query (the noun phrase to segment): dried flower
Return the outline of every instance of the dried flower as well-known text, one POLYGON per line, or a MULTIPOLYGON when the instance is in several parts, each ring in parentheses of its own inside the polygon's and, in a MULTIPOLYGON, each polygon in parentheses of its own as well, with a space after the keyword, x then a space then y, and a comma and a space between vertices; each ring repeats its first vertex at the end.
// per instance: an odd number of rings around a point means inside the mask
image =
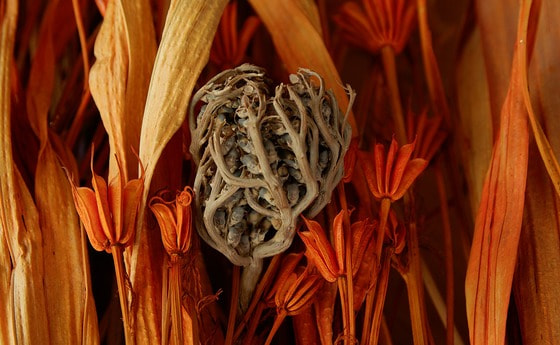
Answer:
POLYGON ((210 61, 221 69, 233 68, 241 63, 245 55, 249 43, 261 21, 255 16, 248 17, 243 24, 240 32, 238 32, 237 21, 238 23, 238 2, 235 0, 228 3, 225 8, 215 36, 210 54, 210 61))
POLYGON ((142 170, 141 176, 137 179, 125 181, 123 177, 123 170, 117 157, 118 172, 108 185, 104 179, 93 171, 93 148, 92 150, 91 168, 92 174, 92 185, 93 189, 85 187, 77 187, 69 176, 68 177, 71 184, 74 203, 92 246, 97 250, 111 252, 111 246, 119 245, 123 247, 129 246, 134 238, 136 223, 136 219, 144 185, 144 171, 141 162, 139 162, 142 170))
POLYGON ((149 206, 157 220, 160 228, 163 243, 166 250, 170 255, 175 254, 183 255, 188 251, 191 245, 192 227, 191 205, 193 196, 193 192, 191 188, 187 186, 181 192, 177 193, 176 198, 171 201, 164 200, 162 196, 155 196, 150 201, 149 206))
POLYGON ((336 251, 329 241, 322 227, 318 222, 302 217, 308 230, 309 231, 298 231, 298 234, 306 246, 306 255, 311 262, 317 267, 317 269, 324 279, 330 282, 334 282, 338 277, 344 273, 344 234, 342 230, 342 226, 333 228, 333 240, 336 251))
POLYGON ((404 47, 413 27, 415 16, 415 10, 414 1, 410 0, 362 0, 362 6, 353 1, 349 1, 343 4, 340 9, 339 14, 334 17, 335 22, 339 25, 348 41, 375 54, 385 46, 391 46, 396 53, 401 52, 404 47))
POLYGON ((373 156, 373 163, 367 153, 360 152, 361 157, 360 161, 364 170, 370 192, 378 199, 388 198, 392 201, 396 201, 402 197, 414 181, 427 166, 427 160, 420 158, 411 159, 415 146, 415 142, 403 146, 399 149, 396 140, 393 138, 387 155, 385 155, 384 145, 380 144, 375 145, 373 156))
POLYGON ((304 211, 311 217, 318 213, 330 199, 331 192, 343 175, 344 155, 349 146, 351 130, 341 113, 331 91, 325 91, 322 78, 312 71, 302 70, 296 75, 292 75, 290 84, 279 84, 272 96, 270 82, 261 68, 249 65, 243 65, 235 69, 224 71, 212 79, 194 95, 190 111, 192 137, 191 152, 198 168, 194 184, 197 220, 203 224, 197 227, 201 236, 205 241, 228 257, 234 264, 246 266, 255 260, 280 253, 290 245, 294 235, 297 218, 304 211), (200 105, 198 117, 193 113, 196 105, 200 105))
POLYGON ((351 231, 352 237, 352 274, 356 275, 368 244, 372 238, 377 223, 372 223, 368 220, 360 221, 353 223, 349 229, 344 229, 344 218, 348 212, 342 209, 333 221, 333 240, 334 248, 328 240, 324 230, 318 222, 309 220, 302 216, 308 231, 298 231, 298 234, 306 246, 306 250, 305 255, 315 266, 324 279, 330 282, 334 282, 340 276, 346 272, 345 256, 346 254, 345 238, 347 230, 351 231))
POLYGON ((289 315, 296 315, 312 302, 312 299, 315 293, 321 286, 321 279, 320 275, 311 273, 308 267, 300 265, 300 262, 303 257, 303 253, 290 253, 284 258, 279 272, 275 280, 275 283, 267 294, 266 300, 268 304, 276 307, 279 314, 285 312, 289 315))

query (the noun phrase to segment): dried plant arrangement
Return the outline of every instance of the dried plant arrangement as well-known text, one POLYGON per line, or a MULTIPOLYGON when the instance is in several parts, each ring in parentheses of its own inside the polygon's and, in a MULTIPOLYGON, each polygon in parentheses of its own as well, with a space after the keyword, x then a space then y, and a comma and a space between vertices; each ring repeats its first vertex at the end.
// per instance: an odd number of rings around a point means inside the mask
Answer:
POLYGON ((559 35, 560 2, 549 0, 214 0, 2 0, 0 12, 0 344, 207 344, 226 345, 319 344, 323 345, 464 344, 482 345, 555 344, 560 336, 560 222, 559 116, 560 54, 559 35))

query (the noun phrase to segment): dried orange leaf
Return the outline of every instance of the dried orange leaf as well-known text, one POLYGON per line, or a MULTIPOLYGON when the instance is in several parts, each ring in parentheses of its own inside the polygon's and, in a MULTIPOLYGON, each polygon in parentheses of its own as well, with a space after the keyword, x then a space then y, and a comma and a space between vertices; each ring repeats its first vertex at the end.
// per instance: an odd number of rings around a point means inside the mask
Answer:
POLYGON ((469 325, 470 339, 472 344, 503 344, 505 340, 505 329, 512 282, 515 268, 524 205, 527 174, 528 146, 528 129, 520 82, 521 78, 519 66, 516 62, 519 55, 515 54, 510 86, 502 110, 499 134, 493 149, 491 162, 485 182, 481 201, 476 220, 475 230, 467 272, 466 285, 467 316, 469 325))

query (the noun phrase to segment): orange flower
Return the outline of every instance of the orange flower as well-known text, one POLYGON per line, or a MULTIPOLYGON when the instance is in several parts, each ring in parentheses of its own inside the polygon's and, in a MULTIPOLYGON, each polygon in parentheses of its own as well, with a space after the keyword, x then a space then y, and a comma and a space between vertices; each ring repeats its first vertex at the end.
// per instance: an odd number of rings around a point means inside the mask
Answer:
POLYGON ((85 187, 77 187, 69 176, 73 197, 76 208, 92 246, 97 250, 111 252, 111 246, 119 245, 123 247, 129 246, 133 242, 136 226, 136 219, 142 195, 144 182, 144 170, 140 161, 142 172, 139 178, 124 182, 123 175, 123 170, 117 157, 116 161, 118 166, 118 174, 112 179, 108 185, 104 179, 93 171, 93 148, 92 151, 91 167, 92 173, 92 185, 93 189, 85 187))
POLYGON ((192 227, 192 216, 191 205, 193 198, 193 190, 187 186, 181 192, 177 193, 175 200, 169 201, 164 200, 161 196, 155 196, 150 201, 149 206, 157 220, 161 231, 162 240, 166 251, 170 254, 185 254, 189 249, 191 245, 192 227))
POLYGON ((238 5, 237 1, 231 1, 225 8, 214 39, 210 54, 210 61, 221 69, 229 69, 238 66, 242 61, 244 57, 249 43, 253 35, 260 23, 259 19, 255 16, 250 16, 244 23, 240 33, 238 33, 237 22, 238 5))
POLYGON ((404 47, 414 24, 415 12, 414 0, 362 0, 362 7, 356 2, 350 1, 343 4, 340 9, 339 14, 334 17, 335 22, 339 25, 348 41, 375 54, 385 46, 390 46, 394 49, 395 53, 401 52, 404 47))
POLYGON ((380 144, 375 145, 372 162, 368 153, 360 152, 360 159, 370 191, 378 199, 389 198, 392 202, 401 198, 419 175, 427 167, 427 160, 420 158, 410 160, 415 147, 415 142, 403 146, 399 149, 396 141, 393 137, 387 156, 384 151, 384 145, 380 144))
POLYGON ((351 229, 344 229, 344 219, 346 211, 342 209, 333 221, 333 236, 334 248, 328 240, 324 230, 318 222, 309 220, 302 216, 307 227, 308 231, 299 231, 298 233, 306 247, 305 255, 315 266, 324 279, 330 282, 334 282, 338 277, 346 272, 345 257, 346 253, 345 246, 345 233, 351 230, 352 238, 352 270, 353 276, 358 271, 359 265, 369 242, 372 237, 374 230, 376 224, 372 223, 367 220, 357 222, 351 225, 351 229))
POLYGON ((315 293, 321 286, 322 281, 320 275, 311 273, 308 267, 302 266, 298 264, 303 256, 300 252, 299 254, 291 253, 284 258, 281 266, 281 270, 276 277, 275 282, 268 294, 266 299, 269 305, 272 304, 276 306, 278 314, 297 315, 307 307, 313 300, 315 293))
POLYGON ((317 222, 306 218, 302 216, 308 231, 298 231, 298 234, 306 246, 306 250, 305 254, 310 261, 314 264, 321 275, 329 282, 334 282, 339 276, 343 274, 344 262, 344 234, 341 226, 333 228, 333 234, 335 250, 329 241, 321 225, 317 222))

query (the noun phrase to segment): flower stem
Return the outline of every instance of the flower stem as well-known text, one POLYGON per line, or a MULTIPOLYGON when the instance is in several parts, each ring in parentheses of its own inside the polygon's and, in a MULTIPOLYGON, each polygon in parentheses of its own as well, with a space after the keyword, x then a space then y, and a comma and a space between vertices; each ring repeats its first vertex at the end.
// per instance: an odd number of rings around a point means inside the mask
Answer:
POLYGON ((235 322, 237 314, 239 294, 240 276, 240 266, 234 265, 232 276, 232 288, 230 300, 230 306, 228 322, 226 337, 224 344, 227 345, 232 345, 234 336, 235 328, 235 322))
POLYGON ((256 307, 254 311, 254 317, 251 318, 245 338, 243 342, 243 344, 248 345, 252 344, 252 341, 260 320, 262 313, 263 312, 265 308, 265 304, 261 302, 260 302, 256 304, 256 307))
POLYGON ((274 336, 278 330, 287 315, 287 312, 283 309, 277 314, 272 327, 266 340, 265 345, 270 345, 274 336))
POLYGON ((387 45, 380 49, 386 78, 390 93, 390 99, 393 118, 397 139, 401 145, 406 143, 407 141, 406 131, 404 121, 404 116, 401 102, 397 76, 394 50, 391 46, 387 45))
POLYGON ((130 323, 128 306, 127 297, 127 288, 126 284, 127 280, 126 272, 124 266, 123 253, 123 249, 120 245, 115 245, 111 247, 111 251, 113 258, 118 290, 121 310, 123 321, 124 330, 125 338, 125 343, 128 345, 135 344, 134 340, 133 333, 130 323))
POLYGON ((432 344, 430 330, 427 321, 421 275, 420 257, 417 228, 415 222, 411 220, 409 227, 408 246, 409 264, 409 268, 404 277, 407 287, 414 345, 432 344))
POLYGON ((446 345, 453 345, 454 341, 454 283, 453 250, 451 229, 445 184, 442 172, 440 160, 438 160, 435 166, 434 172, 435 171, 439 197, 440 201, 441 214, 443 223, 443 236, 444 240, 445 262, 446 284, 446 297, 447 317, 446 340, 446 345))
POLYGON ((378 259, 378 266, 382 265, 381 264, 381 258, 383 245, 383 241, 385 236, 385 229, 391 205, 391 200, 388 198, 383 198, 381 201, 380 213, 379 216, 380 220, 377 237, 376 241, 375 254, 378 259))
POLYGON ((355 321, 354 310, 353 271, 352 255, 353 251, 352 244, 353 237, 351 232, 351 228, 345 191, 344 184, 342 181, 339 185, 339 196, 341 207, 345 212, 345 215, 343 220, 345 232, 345 262, 346 270, 347 300, 348 325, 349 339, 355 339, 355 321))
POLYGON ((380 329, 382 321, 383 311, 387 290, 389 278, 389 274, 391 265, 391 258, 392 252, 387 249, 384 253, 382 261, 382 268, 379 277, 377 285, 377 289, 375 301, 375 307, 374 311, 372 324, 369 337, 369 343, 375 345, 378 343, 380 329))
POLYGON ((349 344, 348 340, 349 340, 349 310, 347 294, 348 294, 346 280, 346 276, 341 276, 337 279, 337 283, 340 296, 342 316, 343 325, 344 343, 345 345, 349 344))
POLYGON ((170 278, 170 300, 172 320, 173 336, 175 344, 183 344, 183 339, 182 314, 182 305, 181 300, 182 292, 181 283, 180 264, 176 255, 171 257, 170 278))

